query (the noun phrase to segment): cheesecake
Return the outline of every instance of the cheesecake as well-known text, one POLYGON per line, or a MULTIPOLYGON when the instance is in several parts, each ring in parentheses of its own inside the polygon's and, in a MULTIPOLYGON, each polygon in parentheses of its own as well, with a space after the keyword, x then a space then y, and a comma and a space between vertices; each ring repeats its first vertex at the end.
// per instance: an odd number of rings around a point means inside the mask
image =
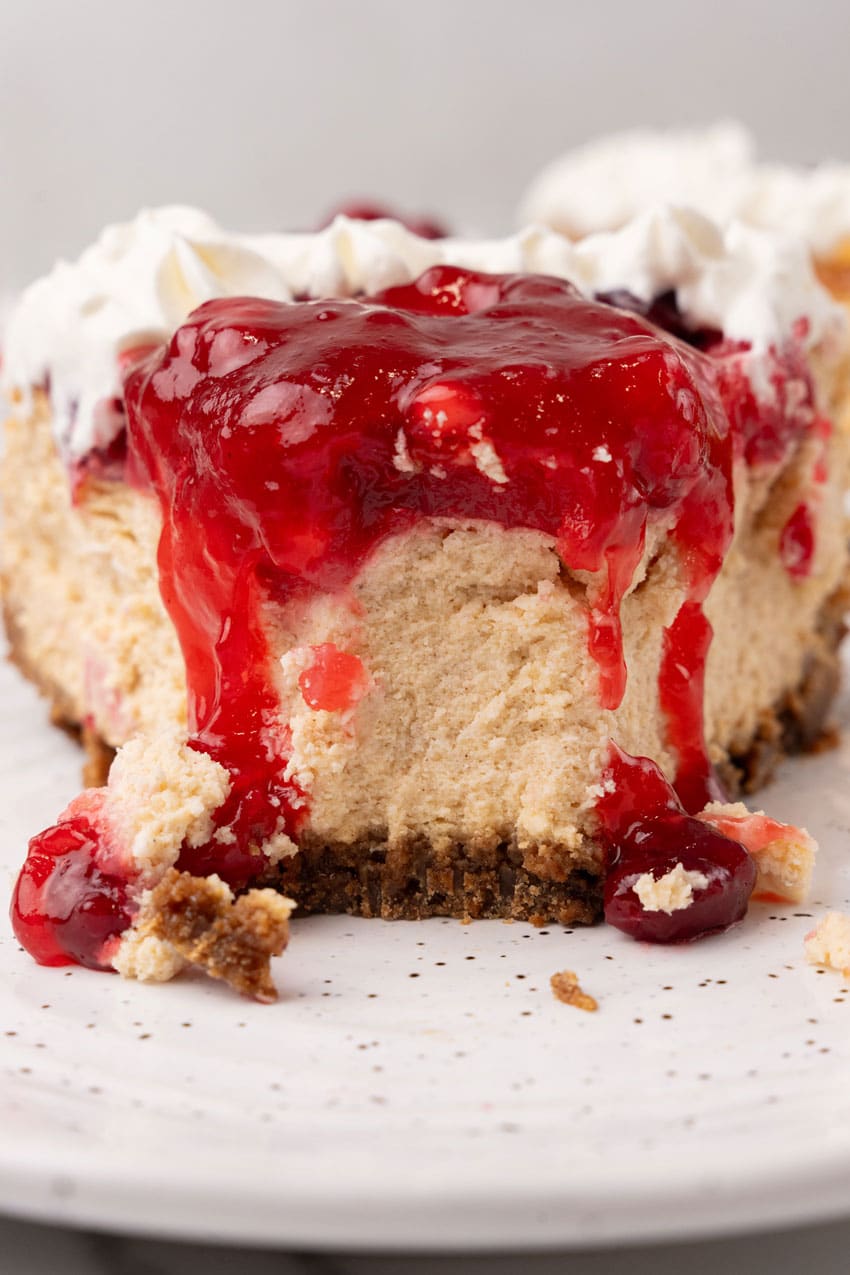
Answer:
POLYGON ((805 891, 814 849, 810 838, 729 803, 764 780, 779 756, 820 741, 836 685, 847 560, 843 507, 848 453, 846 315, 816 280, 806 245, 735 222, 721 228, 694 212, 662 207, 581 243, 537 226, 504 240, 426 239, 389 220, 338 219, 318 234, 235 236, 191 209, 159 209, 109 231, 75 263, 63 264, 24 294, 7 332, 3 373, 12 402, 3 467, 3 598, 12 657, 46 694, 56 721, 80 733, 88 753, 88 788, 31 844, 11 905, 17 938, 43 964, 77 963, 162 980, 191 963, 263 1000, 273 997, 268 961, 286 945, 291 908, 389 918, 498 917, 570 925, 606 919, 637 937, 671 943, 714 932, 740 921, 755 890, 798 899, 805 891))

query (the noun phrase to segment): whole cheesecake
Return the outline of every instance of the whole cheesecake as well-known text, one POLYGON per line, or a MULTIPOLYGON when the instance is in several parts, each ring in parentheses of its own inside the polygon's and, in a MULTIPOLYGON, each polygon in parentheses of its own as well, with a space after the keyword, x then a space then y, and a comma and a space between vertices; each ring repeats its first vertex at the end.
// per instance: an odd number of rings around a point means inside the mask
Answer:
POLYGON ((394 222, 339 219, 318 235, 227 236, 200 213, 175 208, 142 215, 25 293, 8 333, 3 371, 14 397, 4 462, 4 605, 14 659, 49 695, 56 719, 81 731, 96 784, 33 841, 12 904, 17 936, 40 962, 76 961, 142 978, 168 978, 189 961, 261 998, 273 995, 267 960, 285 944, 290 908, 412 918, 439 915, 589 922, 601 915, 640 937, 672 942, 724 928, 742 917, 753 889, 799 899, 811 870, 811 839, 727 802, 765 777, 779 754, 819 740, 836 682, 847 554, 843 510, 847 454, 847 319, 815 279, 805 246, 736 224, 722 231, 698 215, 665 209, 578 244, 539 228, 499 242, 420 238, 394 222))

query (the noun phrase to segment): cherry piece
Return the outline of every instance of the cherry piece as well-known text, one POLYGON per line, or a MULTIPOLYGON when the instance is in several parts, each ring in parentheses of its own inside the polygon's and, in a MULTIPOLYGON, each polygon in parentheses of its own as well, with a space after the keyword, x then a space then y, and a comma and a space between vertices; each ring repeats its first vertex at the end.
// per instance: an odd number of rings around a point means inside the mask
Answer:
POLYGON ((595 807, 600 823, 599 836, 607 850, 604 907, 606 921, 634 937, 651 942, 682 942, 725 929, 743 917, 757 877, 756 865, 742 844, 704 822, 686 814, 677 795, 657 764, 646 757, 633 757, 611 743, 603 775, 603 791, 595 807), (683 871, 703 874, 707 882, 693 885, 691 902, 671 912, 648 910, 632 886, 648 872, 656 881, 679 866, 683 871))
POLYGON ((615 845, 613 860, 607 871, 604 890, 605 921, 635 938, 654 943, 680 943, 727 929, 744 917, 757 877, 756 865, 744 847, 697 819, 674 811, 634 822, 626 837, 615 845), (633 886, 646 873, 657 881, 679 866, 687 873, 699 874, 703 884, 694 884, 690 903, 673 911, 647 910, 633 886))
POLYGON ((313 648, 313 662, 299 677, 299 688, 306 703, 315 710, 342 712, 352 708, 367 690, 367 677, 361 661, 356 656, 340 650, 332 643, 325 643, 313 648))
POLYGON ((39 963, 52 966, 76 963, 96 969, 107 969, 110 942, 131 925, 133 910, 129 900, 129 874, 100 863, 103 834, 98 822, 83 812, 66 818, 33 838, 13 895, 11 917, 16 938, 39 963))

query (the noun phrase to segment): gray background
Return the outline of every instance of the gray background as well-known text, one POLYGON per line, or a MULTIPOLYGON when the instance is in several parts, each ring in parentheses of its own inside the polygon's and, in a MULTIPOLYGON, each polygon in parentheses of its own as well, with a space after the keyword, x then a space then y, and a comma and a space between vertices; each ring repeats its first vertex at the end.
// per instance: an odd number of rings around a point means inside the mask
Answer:
MULTIPOLYGON (((457 226, 496 231, 509 228, 520 191, 537 168, 559 150, 603 130, 639 123, 696 123, 735 114, 753 126, 767 155, 801 160, 850 155, 850 3, 846 0, 729 0, 555 3, 470 0, 301 0, 134 0, 0 0, 0 297, 47 268, 58 253, 76 253, 106 221, 129 217, 140 205, 175 200, 197 202, 231 225, 251 229, 309 226, 341 196, 362 193, 445 214, 457 226)), ((850 1223, 764 1238, 604 1255, 446 1262, 286 1257, 73 1235, 9 1221, 0 1225, 3 1271, 15 1274, 182 1271, 376 1272, 571 1271, 589 1275, 762 1270, 781 1275, 817 1267, 826 1275, 848 1270, 850 1223)))
POLYGON ((535 0, 188 0, 0 0, 0 291, 8 292, 47 268, 57 254, 77 252, 106 221, 125 218, 143 204, 179 200, 199 203, 236 228, 257 229, 309 226, 342 195, 363 192, 391 198, 404 206, 444 211, 456 225, 496 230, 509 227, 519 192, 538 167, 559 150, 598 132, 635 123, 699 122, 736 114, 751 124, 768 154, 798 159, 850 153, 850 4, 845 0, 588 0, 558 3, 535 0))

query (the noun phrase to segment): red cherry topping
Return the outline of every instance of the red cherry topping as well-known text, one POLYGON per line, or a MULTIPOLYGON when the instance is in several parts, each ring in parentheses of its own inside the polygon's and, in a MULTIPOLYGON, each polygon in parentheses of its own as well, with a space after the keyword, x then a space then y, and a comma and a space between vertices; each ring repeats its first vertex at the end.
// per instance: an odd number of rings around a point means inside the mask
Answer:
POLYGON ((703 736, 702 719, 705 667, 712 634, 711 626, 698 602, 689 599, 682 607, 664 635, 661 672, 659 682, 660 702, 667 719, 668 740, 676 753, 678 761, 676 792, 685 809, 695 814, 711 801, 725 800, 726 796, 706 755, 703 736))
MULTIPOLYGON (((753 443, 760 454, 774 453, 812 427, 807 384, 785 393, 782 369, 799 382, 801 361, 795 349, 770 355, 774 390, 762 417, 746 376, 748 350, 704 333, 705 353, 663 332, 642 316, 582 297, 565 281, 543 276, 499 276, 439 265, 414 282, 357 300, 306 301, 287 305, 247 298, 221 299, 203 305, 161 353, 129 372, 126 383, 131 477, 159 494, 165 530, 160 551, 161 586, 185 654, 194 745, 212 752, 236 777, 226 816, 239 845, 251 844, 255 873, 264 865, 257 846, 282 825, 295 840, 309 800, 286 775, 289 739, 278 721, 274 663, 263 621, 264 605, 344 589, 379 542, 425 518, 483 519, 551 534, 568 569, 589 572, 588 638, 604 707, 618 706, 627 682, 619 614, 653 520, 663 519, 679 549, 688 598, 666 636, 660 689, 672 747, 679 759, 678 792, 692 812, 719 794, 705 754, 702 729, 702 676, 711 632, 700 609, 732 536, 732 462, 753 443)), ((340 702, 341 654, 325 653, 301 683, 316 704, 340 702)), ((212 870, 220 853, 228 880, 243 879, 252 864, 243 857, 234 879, 233 855, 212 844, 199 857, 212 870)))
POLYGON ((634 938, 655 943, 672 943, 688 941, 724 930, 744 917, 757 877, 756 865, 744 847, 699 820, 675 811, 636 821, 624 838, 615 844, 613 861, 607 872, 604 891, 605 921, 634 938), (657 881, 680 866, 686 873, 695 873, 691 902, 672 911, 647 909, 634 887, 646 873, 657 881))
POLYGON ((20 943, 40 964, 56 966, 75 962, 95 969, 108 969, 111 943, 131 925, 133 909, 129 899, 130 874, 114 861, 110 862, 96 794, 94 800, 76 801, 62 819, 30 841, 28 855, 17 881, 10 910, 14 932, 20 943))
POLYGON ((657 764, 647 758, 631 757, 612 743, 603 776, 603 793, 595 806, 600 820, 600 835, 608 850, 604 896, 605 920, 635 938, 650 942, 683 942, 725 929, 743 918, 758 875, 755 863, 742 845, 701 820, 688 816, 657 764), (657 881, 680 866, 684 872, 701 874, 705 881, 693 883, 691 902, 670 912, 648 909, 633 886, 647 873, 657 881))

